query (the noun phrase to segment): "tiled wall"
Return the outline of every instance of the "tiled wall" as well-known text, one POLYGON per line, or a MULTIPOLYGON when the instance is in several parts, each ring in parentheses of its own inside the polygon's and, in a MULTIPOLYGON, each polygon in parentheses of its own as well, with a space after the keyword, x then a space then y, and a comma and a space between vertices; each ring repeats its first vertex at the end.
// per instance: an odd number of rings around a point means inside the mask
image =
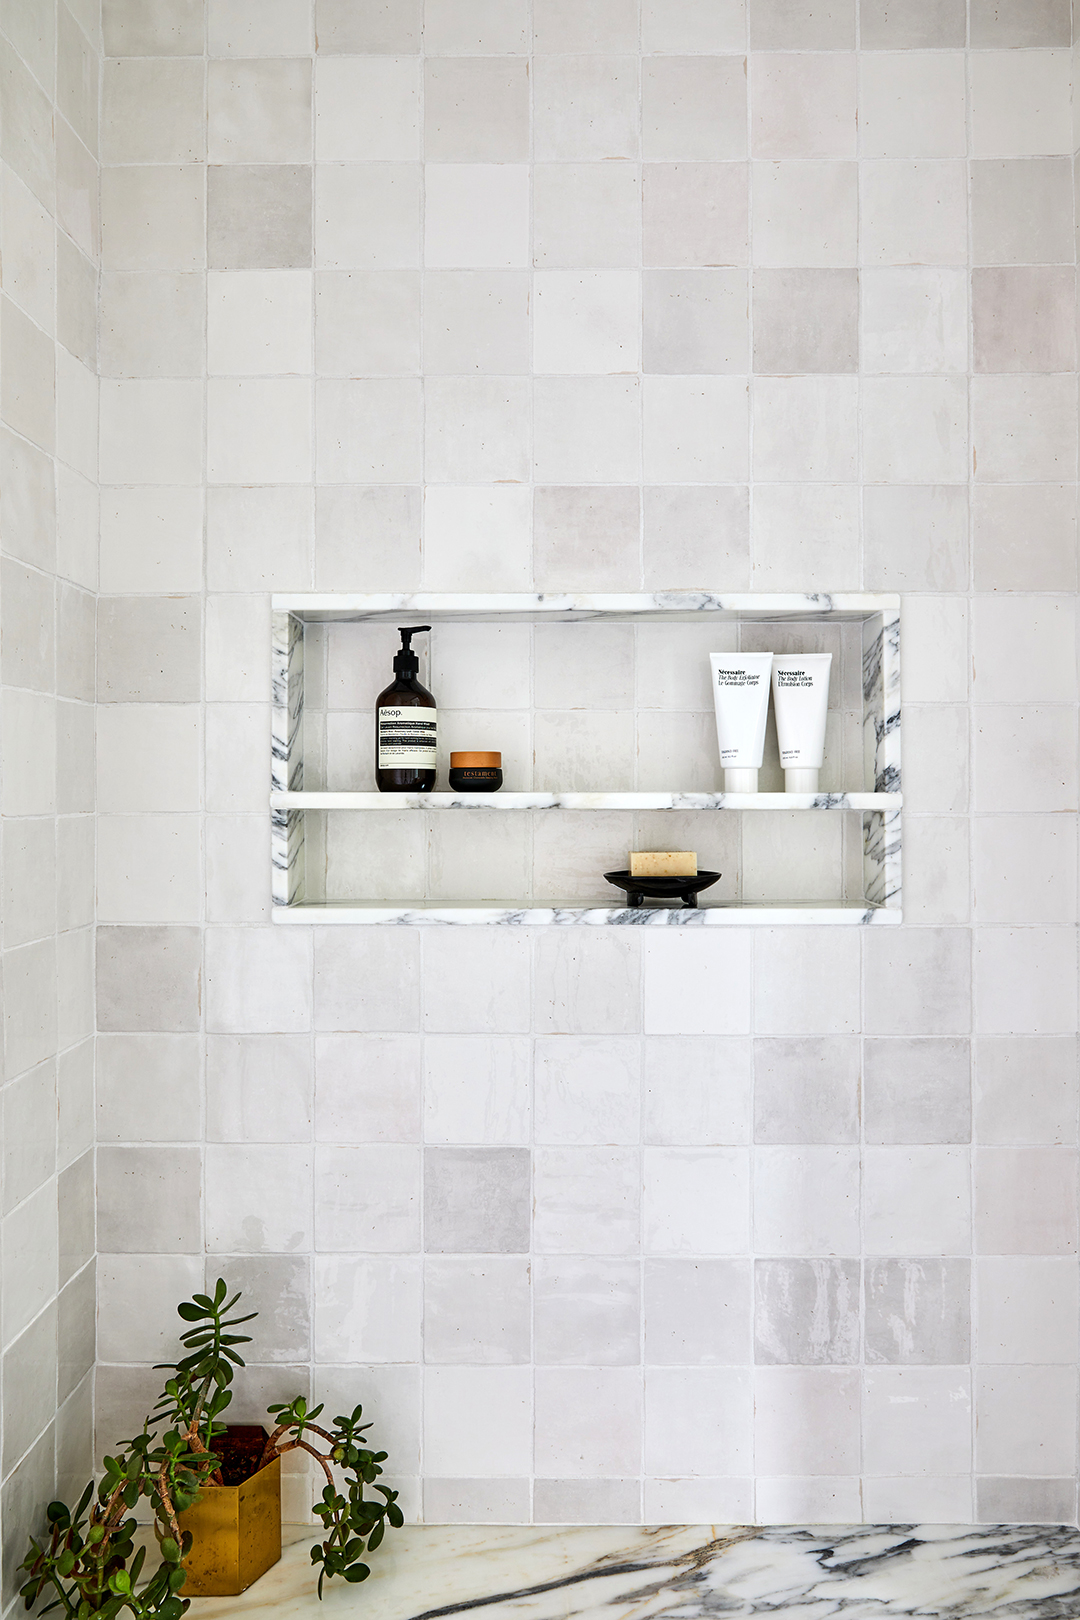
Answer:
POLYGON ((0 1209, 0 1335, 2 1339, 2 1521, 5 1604, 12 1595, 27 1537, 55 1492, 81 1491, 91 1467, 91 1402, 94 1353, 93 1043, 94 786, 94 596, 97 578, 97 375, 98 113, 101 46, 97 0, 12 0, 0 6, 0 768, 3 981, 2 1202, 0 1209))
POLYGON ((443 1520, 1076 1518, 1076 409, 1069 4, 1060 1, 923 0, 613 0, 316 0, 163 0, 105 0, 98 791, 99 1442, 138 1419, 182 1293, 220 1270, 256 1294, 264 1315, 249 1402, 294 1392, 369 1404, 412 1513, 443 1520), (434 589, 898 590, 904 594, 905 924, 900 930, 275 930, 268 922, 268 592, 434 589))

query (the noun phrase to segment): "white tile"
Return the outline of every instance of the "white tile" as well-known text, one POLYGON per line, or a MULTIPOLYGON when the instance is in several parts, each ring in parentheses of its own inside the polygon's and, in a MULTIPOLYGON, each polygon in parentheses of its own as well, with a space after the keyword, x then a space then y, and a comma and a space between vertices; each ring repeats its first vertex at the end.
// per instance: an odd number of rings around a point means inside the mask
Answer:
POLYGON ((476 1034, 429 1036, 424 1041, 424 1140, 439 1143, 527 1143, 530 1138, 530 1043, 526 1038, 476 1034))
POLYGON ((529 1026, 529 940, 523 937, 501 938, 492 934, 473 934, 466 938, 452 932, 434 931, 423 936, 424 980, 424 1029, 430 1032, 469 1032, 479 1028, 492 1033, 526 1031, 529 1026))
POLYGON ((345 1035, 320 1035, 315 1042, 316 1084, 316 1138, 328 1142, 418 1142, 421 1138, 421 1058, 419 1037, 406 1035, 345 1035))
POLYGON ((638 1152, 623 1148, 551 1148, 537 1148, 534 1153, 534 1251, 539 1254, 636 1254, 640 1246, 640 1172, 638 1152))
POLYGON ((718 1471, 731 1475, 749 1473, 753 1448, 753 1410, 750 1372, 739 1368, 651 1368, 646 1373, 645 1402, 645 1465, 649 1474, 694 1477, 716 1475, 718 1471))
POLYGON ((972 153, 977 157, 994 156, 1015 157, 1072 152, 1070 93, 1071 58, 1068 50, 976 51, 971 57, 972 110, 972 153))
POLYGON ((666 484, 737 481, 746 477, 749 451, 749 396, 745 379, 737 377, 685 377, 647 376, 643 383, 643 445, 644 477, 649 484, 666 484))
POLYGON ((321 1145, 316 1149, 314 1190, 315 1212, 315 1249, 324 1252, 415 1253, 420 1245, 420 1152, 417 1147, 402 1145, 352 1146, 321 1145))
POLYGON ((1077 1044, 1075 1036, 1030 1038, 983 1037, 977 1042, 974 1092, 976 1141, 1001 1145, 1075 1144, 1077 1137, 1077 1044))
POLYGON ((880 1368, 864 1373, 864 1470, 867 1475, 955 1476, 969 1472, 971 1465, 971 1404, 970 1375, 967 1368, 880 1368))
POLYGON ((530 221, 529 170, 525 165, 459 164, 427 164, 425 171, 425 264, 430 268, 497 268, 526 267, 529 262, 530 221))
MULTIPOLYGON (((527 378, 498 378, 484 377, 430 377, 424 388, 424 468, 426 481, 437 483, 526 482, 529 475, 530 390, 527 378)), ((405 469, 394 474, 398 479, 415 476, 411 456, 405 469)), ((375 476, 389 478, 390 473, 380 469, 375 476)))
POLYGON ((554 484, 638 483, 641 465, 640 390, 637 377, 609 376, 538 378, 533 386, 534 422, 533 475, 536 482, 554 484))
POLYGON ((644 1156, 644 1247, 651 1254, 732 1254, 745 1252, 749 1242, 749 1155, 746 1149, 662 1148, 646 1148, 644 1156))
POLYGON ((932 54, 906 50, 864 53, 860 62, 861 156, 868 158, 964 158, 967 154, 966 108, 966 63, 963 51, 943 51, 932 54))
POLYGON ((933 1477, 865 1477, 862 1482, 863 1509, 868 1522, 879 1524, 890 1523, 912 1523, 923 1520, 944 1524, 965 1524, 972 1521, 972 1484, 970 1475, 933 1477))
POLYGON ((203 562, 203 492, 194 488, 135 488, 112 488, 101 493, 100 588, 104 593, 198 591, 202 586, 203 562))
POLYGON ((971 941, 967 930, 943 928, 898 930, 895 939, 864 942, 864 1005, 863 1026, 866 1033, 926 1035, 966 1034, 970 1031, 971 941))
POLYGON ((315 932, 315 1022, 317 1030, 331 1032, 407 1032, 419 1029, 420 947, 415 932, 405 929, 391 937, 382 935, 380 931, 353 933, 335 927, 315 932))
POLYGON ((849 1524, 862 1521, 862 1494, 859 1481, 852 1477, 833 1477, 771 1478, 758 1476, 755 1485, 756 1509, 754 1523, 784 1525, 808 1523, 819 1524, 849 1524))
POLYGON ((214 488, 207 491, 207 587, 212 591, 306 590, 311 586, 312 492, 308 486, 273 485, 265 487, 214 488))
POLYGON ((212 812, 242 812, 257 813, 265 806, 265 775, 266 745, 270 730, 269 704, 207 704, 205 712, 205 784, 206 808, 212 812))
POLYGON ((528 1256, 429 1256, 425 1262, 424 1291, 424 1359, 430 1364, 477 1365, 525 1364, 530 1361, 532 1323, 531 1268, 528 1256))
POLYGON ((905 703, 938 702, 967 702, 969 675, 968 644, 968 604, 963 598, 944 596, 911 596, 904 602, 904 639, 902 673, 902 695, 905 703))
POLYGON ((312 1244, 312 1148, 298 1145, 245 1145, 208 1145, 206 1149, 206 1244, 211 1254, 304 1252, 312 1244))
POLYGON ((424 492, 423 576, 426 588, 433 590, 523 591, 532 586, 530 490, 509 485, 466 487, 427 485, 424 492))
POLYGON ((315 146, 317 163, 417 160, 420 156, 419 63, 416 57, 372 56, 322 56, 318 59, 315 83, 315 146))
POLYGON ((201 730, 199 709, 194 705, 99 705, 97 715, 97 803, 99 812, 193 811, 200 808, 200 774, 201 730))
POLYGON ((812 1146, 808 1147, 759 1147, 754 1150, 754 1249, 760 1253, 776 1255, 851 1255, 859 1252, 859 1150, 845 1147, 812 1146))
POLYGON ((311 414, 311 383, 301 379, 213 379, 207 384, 207 478, 214 484, 308 483, 312 475, 311 414))
POLYGON ((640 1374, 635 1368, 537 1368, 535 1374, 535 1468, 544 1477, 584 1478, 634 1476, 640 1467, 642 1419, 640 1374))
POLYGON ((1072 710, 1064 706, 1029 706, 981 706, 974 711, 974 768, 975 810, 980 811, 1074 812, 1077 805, 1077 773, 1074 753, 1072 710))
POLYGON ((864 1230, 867 1253, 883 1255, 962 1254, 970 1251, 971 1229, 970 1154, 962 1147, 929 1146, 925 1147, 872 1147, 865 1149, 864 1176, 864 1230))
MULTIPOLYGON (((754 588, 766 591, 795 590, 814 592, 821 589, 854 588, 859 574, 859 486, 853 483, 760 483, 755 485, 751 534, 754 588)), ((779 462, 784 476, 779 444, 773 472, 779 462)))
POLYGON ((540 1038, 536 1044, 534 1141, 555 1144, 604 1145, 637 1144, 640 1132, 640 1042, 635 1038, 553 1036, 540 1038))
POLYGON ((755 1468, 764 1476, 806 1476, 813 1470, 830 1477, 857 1474, 860 1463, 860 1382, 857 1368, 759 1367, 754 1372, 755 1420, 755 1468))
POLYGON ((813 160, 755 162, 752 168, 754 261, 761 266, 838 267, 856 265, 858 230, 857 167, 853 162, 813 160))
POLYGON ((861 353, 863 371, 871 373, 961 373, 967 369, 968 331, 968 293, 966 272, 958 268, 914 266, 866 266, 861 273, 862 318, 861 353))
POLYGON ((101 427, 100 471, 102 483, 127 484, 198 485, 201 479, 202 385, 194 380, 160 380, 120 381, 103 378, 100 387, 101 427))
POLYGON ((975 920, 984 923, 1071 923, 1077 919, 1077 838, 1074 818, 1058 815, 977 816, 973 826, 975 920))
POLYGON ((636 1032, 640 1022, 640 966, 638 941, 603 937, 600 931, 586 931, 587 937, 556 932, 537 939, 534 968, 534 1029, 541 1034, 619 1034, 636 1032))
POLYGON ((424 1373, 424 1470, 434 1476, 458 1477, 471 1471, 478 1477, 530 1475, 532 1464, 532 1377, 530 1369, 481 1367, 427 1367, 424 1373))
POLYGON ((202 912, 202 839, 198 816, 155 815, 151 816, 100 816, 97 829, 97 882, 98 918, 104 922, 199 922, 202 912))
POLYGON ((1042 1147, 980 1147, 975 1153, 975 1225, 976 1251, 983 1254, 1056 1255, 1077 1252, 1077 1167, 1075 1151, 1070 1148, 1042 1147))
POLYGON ((976 477, 983 482, 1045 480, 1053 483, 1073 478, 1076 466, 1076 436, 1069 430, 1076 399, 1076 378, 1071 375, 992 375, 973 378, 971 389, 973 450, 976 456, 976 477))
POLYGON ((865 265, 902 265, 907 264, 964 265, 967 258, 967 190, 966 163, 952 160, 863 160, 860 165, 860 262, 865 265))
POLYGON ((653 1145, 711 1145, 743 1143, 749 1141, 751 1124, 752 1048, 749 1039, 676 1036, 650 1036, 645 1041, 643 1116, 644 1141, 653 1145))
POLYGON ((844 376, 810 377, 755 378, 753 405, 754 428, 753 469, 755 478, 763 481, 828 482, 851 482, 857 475, 858 449, 858 379, 844 376))
POLYGON ((306 1036, 257 1035, 234 1036, 210 1035, 206 1044, 206 1136, 209 1141, 232 1142, 305 1142, 311 1137, 313 1083, 310 1042, 306 1036))
POLYGON ((1077 1011, 1077 974, 1075 930, 1068 928, 991 928, 979 930, 976 936, 974 1000, 975 1027, 980 1034, 1065 1034, 1074 1030, 1077 1011))
POLYGON ((861 394, 863 473, 868 481, 883 483, 955 483, 967 480, 967 391, 965 378, 922 377, 918 378, 865 378, 861 394))
POLYGON ((750 1523, 753 1519, 752 1494, 753 1482, 748 1478, 661 1478, 644 1480, 644 1514, 648 1524, 716 1523, 721 1524, 750 1523))
POLYGON ((210 1030, 227 1033, 306 1031, 311 1024, 311 943, 308 935, 284 930, 221 927, 209 930, 206 939, 206 995, 207 1025, 210 1030))
POLYGON ((1074 702, 1077 696, 1075 599, 1046 595, 1026 596, 977 596, 973 601, 972 630, 973 700, 978 703, 1074 702))
POLYGON ((859 1028, 859 941, 834 931, 819 930, 811 937, 802 929, 796 937, 784 930, 760 931, 755 942, 755 998, 754 1027, 758 1034, 846 1033, 859 1028))
POLYGON ((363 268, 418 267, 421 253, 421 168, 420 164, 394 163, 320 164, 316 166, 315 251, 319 268, 363 268))
POLYGON ((310 9, 303 0, 210 0, 207 17, 209 53, 214 56, 239 57, 305 56, 312 50, 310 9))
POLYGON ((752 147, 756 158, 855 158, 859 125, 856 113, 856 58, 853 52, 762 54, 752 58, 752 147))
POLYGON ((314 1333, 316 1362, 413 1362, 421 1360, 421 1327, 423 1303, 422 1261, 418 1258, 362 1259, 351 1256, 319 1256, 315 1258, 314 1333))
POLYGON ((274 375, 310 373, 312 366, 312 273, 301 270, 211 271, 207 278, 207 367, 210 374, 234 375, 274 375))
POLYGON ((421 436, 422 410, 420 381, 409 377, 322 379, 316 387, 317 480, 321 483, 396 483, 419 482, 421 466, 421 436))
POLYGON ((982 1257, 976 1263, 976 1343, 978 1360, 985 1363, 1074 1363, 1077 1355, 1077 1279, 1075 1262, 1067 1258, 1006 1257, 982 1257))
POLYGON ((591 373, 636 371, 639 365, 641 322, 641 278, 635 271, 605 270, 601 271, 538 271, 534 274, 533 363, 536 373, 591 373))
POLYGON ((734 934, 691 938, 677 930, 647 937, 643 943, 644 993, 644 1030, 651 1035, 736 1035, 750 1032, 751 1000, 751 943, 734 934))
POLYGON ((176 1341, 174 1319, 176 1300, 185 1300, 204 1287, 204 1263, 201 1255, 123 1255, 100 1256, 96 1269, 97 1296, 102 1314, 97 1333, 97 1352, 103 1362, 122 1363, 133 1361, 154 1362, 175 1351, 176 1341), (127 1321, 126 1331, 120 1324, 127 1321))
POLYGON ((1021 1474, 1058 1477, 1071 1473, 1074 1463, 1074 1439, 1077 1410, 1076 1375, 1074 1367, 995 1367, 979 1371, 975 1378, 977 1429, 975 1467, 980 1474, 1021 1474))

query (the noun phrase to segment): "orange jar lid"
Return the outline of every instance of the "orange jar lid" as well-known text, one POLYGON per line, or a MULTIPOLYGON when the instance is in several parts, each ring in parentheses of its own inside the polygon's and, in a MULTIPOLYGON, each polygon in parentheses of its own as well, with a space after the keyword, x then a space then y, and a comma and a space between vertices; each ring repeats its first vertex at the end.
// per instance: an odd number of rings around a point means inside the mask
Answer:
POLYGON ((455 769, 472 767, 501 768, 502 759, 501 752, 471 751, 451 752, 450 759, 450 766, 455 769))

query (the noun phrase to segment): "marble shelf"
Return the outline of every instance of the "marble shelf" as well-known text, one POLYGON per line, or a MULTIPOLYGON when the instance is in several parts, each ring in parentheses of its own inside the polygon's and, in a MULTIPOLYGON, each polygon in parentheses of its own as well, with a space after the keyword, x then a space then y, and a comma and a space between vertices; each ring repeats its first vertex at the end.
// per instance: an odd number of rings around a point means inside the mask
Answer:
MULTIPOLYGON (((272 709, 271 818, 273 919, 278 924, 530 926, 672 926, 881 925, 901 922, 900 605, 897 595, 823 594, 732 595, 700 590, 629 594, 309 594, 272 596, 272 709), (335 625, 410 622, 438 624, 567 623, 595 621, 753 624, 759 646, 764 623, 783 628, 787 646, 800 646, 799 627, 805 624, 810 647, 822 623, 840 623, 845 669, 854 671, 855 687, 843 714, 849 727, 842 780, 861 776, 867 789, 799 796, 781 793, 504 791, 497 794, 332 792, 305 777, 305 646, 309 631, 317 654, 335 625), (413 887, 427 898, 348 898, 350 886, 370 895, 380 856, 363 854, 360 817, 354 839, 333 821, 344 812, 452 811, 746 812, 845 811, 861 817, 861 823, 845 821, 833 847, 844 852, 836 877, 820 900, 701 903, 698 908, 640 907, 553 898, 541 890, 521 899, 454 900, 432 897, 433 881, 413 887), (333 828, 338 846, 352 846, 366 875, 361 882, 331 884, 326 846, 333 828)), ((387 824, 396 837, 419 824, 410 818, 396 823, 368 823, 370 849, 387 848, 387 824)), ((386 888, 392 891, 395 856, 387 862, 386 888)))
POLYGON ((371 1578, 360 1586, 328 1581, 320 1604, 308 1549, 320 1530, 285 1527, 283 1559, 240 1597, 192 1599, 188 1620, 244 1620, 257 1614, 277 1620, 311 1620, 366 1616, 370 1620, 441 1620, 464 1615, 499 1620, 675 1620, 691 1615, 718 1620, 788 1615, 817 1620, 843 1615, 849 1620, 989 1620, 1056 1620, 1080 1612, 1080 1534, 1074 1527, 1049 1525, 910 1525, 626 1526, 408 1525, 389 1534, 370 1562, 371 1578))
POLYGON ((698 907, 644 905, 640 907, 581 905, 572 901, 553 901, 546 905, 527 900, 516 906, 495 901, 459 901, 404 902, 396 906, 382 902, 327 901, 316 904, 295 903, 273 910, 273 921, 280 924, 423 926, 437 924, 473 926, 677 926, 681 927, 806 925, 861 926, 899 923, 902 915, 894 908, 857 901, 744 903, 738 902, 711 904, 699 901, 698 907))
POLYGON ((897 810, 902 808, 902 794, 865 792, 804 794, 772 793, 745 794, 678 792, 518 792, 501 790, 496 793, 464 793, 444 792, 416 793, 278 791, 271 794, 271 808, 286 810, 319 809, 393 812, 403 810, 439 811, 458 810, 520 811, 535 810, 610 811, 712 811, 716 810, 845 811, 897 810))

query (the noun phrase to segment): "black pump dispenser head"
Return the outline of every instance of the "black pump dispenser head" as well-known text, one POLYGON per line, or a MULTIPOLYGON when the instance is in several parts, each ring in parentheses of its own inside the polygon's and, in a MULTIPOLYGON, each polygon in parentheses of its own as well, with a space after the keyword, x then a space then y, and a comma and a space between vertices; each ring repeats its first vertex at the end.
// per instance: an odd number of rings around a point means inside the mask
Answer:
POLYGON ((414 634, 429 631, 431 626, 399 627, 402 643, 401 649, 396 653, 393 662, 394 674, 408 678, 416 677, 419 670, 419 661, 411 645, 411 639, 414 634))

